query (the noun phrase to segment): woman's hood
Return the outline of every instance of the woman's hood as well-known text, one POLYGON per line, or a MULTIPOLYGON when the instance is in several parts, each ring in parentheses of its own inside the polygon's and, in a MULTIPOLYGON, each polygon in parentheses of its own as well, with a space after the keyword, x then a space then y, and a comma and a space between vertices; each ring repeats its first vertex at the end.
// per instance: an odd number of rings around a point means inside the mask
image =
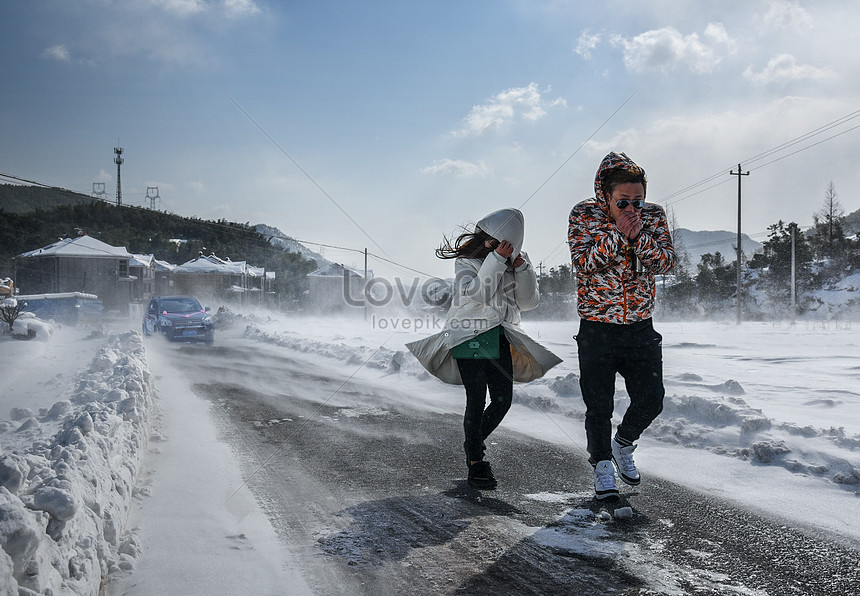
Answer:
POLYGON ((477 227, 499 241, 506 240, 514 246, 513 257, 521 253, 524 237, 524 219, 523 215, 519 210, 512 208, 507 208, 496 211, 489 214, 484 217, 477 223, 477 227))
POLYGON ((624 153, 612 152, 605 156, 600 165, 596 174, 594 184, 596 201, 605 209, 608 207, 608 198, 604 194, 603 182, 606 174, 609 170, 618 169, 622 169, 637 174, 641 173, 644 174, 644 169, 639 166, 624 153))

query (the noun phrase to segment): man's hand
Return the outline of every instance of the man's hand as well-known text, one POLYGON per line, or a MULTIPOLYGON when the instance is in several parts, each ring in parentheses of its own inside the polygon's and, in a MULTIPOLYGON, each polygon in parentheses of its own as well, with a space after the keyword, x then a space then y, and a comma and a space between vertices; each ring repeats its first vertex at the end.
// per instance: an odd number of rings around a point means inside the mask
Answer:
POLYGON ((643 227, 641 218, 637 212, 623 211, 617 219, 616 222, 616 227, 629 241, 637 237, 643 227))
POLYGON ((525 263, 525 259, 523 258, 522 254, 518 254, 516 258, 513 262, 512 264, 515 269, 519 267, 524 263, 525 263))
POLYGON ((506 240, 502 240, 496 249, 496 251, 499 255, 505 259, 508 259, 512 256, 514 248, 512 244, 506 240))

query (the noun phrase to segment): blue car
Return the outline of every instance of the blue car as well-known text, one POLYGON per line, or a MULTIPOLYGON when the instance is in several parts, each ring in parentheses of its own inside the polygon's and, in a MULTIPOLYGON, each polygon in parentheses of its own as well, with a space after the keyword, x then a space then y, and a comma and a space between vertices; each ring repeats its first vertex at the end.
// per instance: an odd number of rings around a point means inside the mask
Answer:
POLYGON ((170 341, 202 341, 210 344, 214 342, 214 326, 210 313, 210 307, 202 307, 196 298, 186 296, 167 296, 151 298, 143 318, 142 331, 144 336, 162 335, 170 341))

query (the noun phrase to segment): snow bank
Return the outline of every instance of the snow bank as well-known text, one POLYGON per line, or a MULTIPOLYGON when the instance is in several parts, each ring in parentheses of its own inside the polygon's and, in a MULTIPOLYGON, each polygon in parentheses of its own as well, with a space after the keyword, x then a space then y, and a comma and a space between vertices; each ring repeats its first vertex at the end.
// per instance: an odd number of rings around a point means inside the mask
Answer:
POLYGON ((108 572, 132 568, 137 548, 135 539, 125 528, 133 489, 150 433, 154 407, 154 391, 140 335, 134 331, 110 336, 85 371, 79 375, 74 394, 35 415, 24 408, 13 411, 13 416, 24 421, 0 421, 0 468, 0 594, 97 594, 108 572))
POLYGON ((23 312, 18 317, 12 325, 12 335, 17 337, 28 338, 35 338, 44 341, 48 340, 54 333, 55 327, 53 323, 39 319, 33 313, 23 312))

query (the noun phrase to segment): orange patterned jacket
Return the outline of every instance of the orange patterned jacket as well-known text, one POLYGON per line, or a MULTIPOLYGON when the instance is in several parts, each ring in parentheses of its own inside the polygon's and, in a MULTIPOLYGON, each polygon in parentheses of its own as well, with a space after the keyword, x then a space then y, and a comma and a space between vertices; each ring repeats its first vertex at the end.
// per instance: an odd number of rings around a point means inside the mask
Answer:
POLYGON ((620 167, 631 170, 640 168, 624 154, 609 153, 603 160, 595 178, 595 198, 581 202, 572 209, 569 219, 568 241, 571 253, 572 265, 576 271, 579 317, 590 320, 618 324, 631 324, 651 317, 655 303, 655 275, 669 272, 675 264, 675 253, 664 210, 659 205, 646 203, 641 212, 643 229, 632 245, 617 228, 609 212, 607 201, 603 194, 602 181, 606 170, 620 167))

